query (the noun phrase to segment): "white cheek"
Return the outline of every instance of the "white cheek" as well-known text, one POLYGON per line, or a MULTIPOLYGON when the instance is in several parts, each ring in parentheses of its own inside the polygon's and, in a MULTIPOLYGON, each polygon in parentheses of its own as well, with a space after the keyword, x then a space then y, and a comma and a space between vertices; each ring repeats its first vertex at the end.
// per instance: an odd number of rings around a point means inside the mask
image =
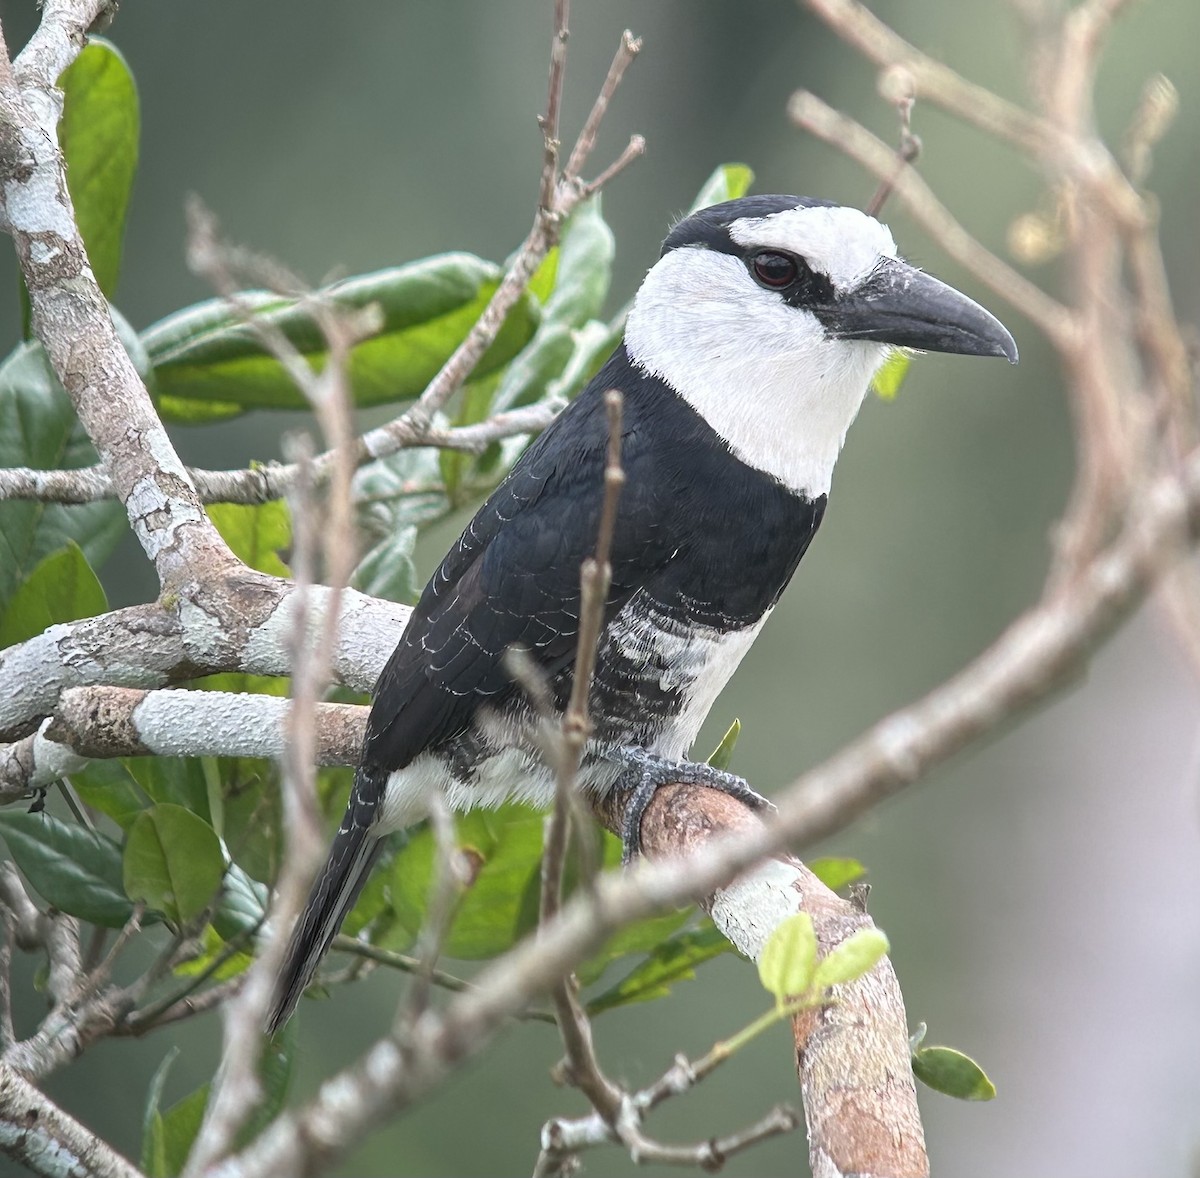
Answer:
POLYGON ((754 284, 740 259, 711 251, 685 248, 670 252, 653 268, 639 291, 626 328, 626 342, 633 362, 667 383, 696 409, 744 463, 771 475, 793 491, 812 498, 828 492, 838 452, 888 347, 871 342, 829 340, 813 314, 787 306, 777 295, 754 284))

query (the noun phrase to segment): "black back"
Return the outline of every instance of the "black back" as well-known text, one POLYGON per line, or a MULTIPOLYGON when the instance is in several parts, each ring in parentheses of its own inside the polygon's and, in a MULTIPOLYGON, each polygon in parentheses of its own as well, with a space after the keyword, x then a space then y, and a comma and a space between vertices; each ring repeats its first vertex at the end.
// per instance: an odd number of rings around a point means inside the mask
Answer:
POLYGON ((364 770, 393 770, 465 732, 481 704, 498 707, 516 690, 503 666, 504 651, 514 644, 527 649, 549 678, 562 684, 574 660, 578 632, 580 563, 594 551, 601 507, 607 428, 602 394, 615 387, 625 396, 622 455, 627 481, 620 500, 612 554, 612 582, 605 608, 606 623, 639 591, 684 622, 732 630, 752 624, 778 599, 819 524, 825 500, 807 501, 737 460, 707 423, 666 385, 635 368, 622 345, 580 397, 535 442, 476 515, 427 586, 377 684, 364 751, 364 770))

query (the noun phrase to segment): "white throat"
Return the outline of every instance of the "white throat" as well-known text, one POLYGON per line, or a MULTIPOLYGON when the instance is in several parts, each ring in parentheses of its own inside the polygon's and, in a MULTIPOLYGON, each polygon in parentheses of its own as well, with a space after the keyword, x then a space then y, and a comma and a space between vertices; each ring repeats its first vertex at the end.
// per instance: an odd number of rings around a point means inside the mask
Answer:
POLYGON ((707 421, 741 461, 778 479, 792 491, 813 498, 829 492, 833 469, 847 432, 859 410, 873 376, 887 355, 889 346, 868 341, 830 340, 813 314, 786 305, 775 292, 762 289, 750 279, 744 263, 735 256, 700 248, 685 247, 669 251, 651 270, 639 290, 627 322, 625 340, 633 363, 667 383, 707 421))

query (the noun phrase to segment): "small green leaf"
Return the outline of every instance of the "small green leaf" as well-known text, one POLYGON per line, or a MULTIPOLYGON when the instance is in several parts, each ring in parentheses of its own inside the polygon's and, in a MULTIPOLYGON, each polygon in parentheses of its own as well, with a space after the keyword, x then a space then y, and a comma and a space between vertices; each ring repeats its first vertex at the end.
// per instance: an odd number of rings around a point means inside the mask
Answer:
POLYGON ((112 298, 120 269, 123 230, 138 157, 139 119, 138 93, 132 74, 117 48, 103 38, 92 37, 70 67, 63 73, 59 83, 64 99, 58 138, 67 168, 67 181, 79 227, 95 277, 106 297, 112 298))
POLYGON ((781 1002, 789 997, 804 994, 812 986, 817 955, 817 943, 811 917, 806 913, 795 913, 779 923, 770 935, 759 956, 758 969, 762 985, 781 1002))
POLYGON ((545 318, 553 323, 578 328, 601 313, 609 291, 615 247, 614 236, 603 216, 600 196, 596 196, 581 204, 571 216, 562 233, 554 286, 546 305, 545 318))
POLYGON ((227 980, 240 974, 253 964, 254 958, 249 951, 231 950, 228 943, 223 939, 213 926, 209 925, 203 931, 201 938, 202 947, 196 955, 175 966, 173 972, 180 977, 197 977, 206 975, 216 982, 227 980))
POLYGON ((885 933, 875 928, 861 928, 835 947, 820 960, 812 979, 814 989, 823 990, 831 986, 852 981, 866 974, 889 951, 889 943, 885 933))
POLYGON ((107 611, 107 600, 103 589, 82 551, 74 541, 68 541, 67 546, 42 559, 15 592, 0 616, 0 650, 43 633, 50 625, 98 615, 107 611))
MULTIPOLYGON (((355 406, 364 407, 417 397, 470 330, 500 282, 499 268, 471 255, 456 252, 335 283, 322 293, 336 303, 354 309, 376 304, 382 312, 382 330, 353 349, 347 365, 355 406)), ((262 349, 257 337, 221 299, 182 310, 144 331, 142 338, 153 365, 160 407, 167 418, 192 415, 215 403, 230 408, 308 409, 307 401, 279 362, 262 349)), ((260 292, 247 292, 245 299, 288 338, 313 365, 320 367, 326 359, 326 342, 306 303, 299 303, 260 292)), ((510 313, 497 338, 474 371, 476 380, 504 367, 531 338, 541 317, 537 298, 527 294, 510 313)))
POLYGON ((179 1047, 171 1047, 151 1079, 143 1112, 142 1135, 141 1168, 148 1178, 163 1178, 166 1172, 166 1163, 160 1109, 162 1093, 169 1071, 179 1053, 179 1047))
POLYGON ((864 877, 867 873, 866 867, 855 858, 823 857, 807 863, 809 870, 828 888, 835 891, 864 877))
POLYGON ((717 167, 705 182, 689 210, 689 215, 717 203, 740 198, 747 193, 754 179, 754 173, 748 166, 740 164, 725 164, 717 167))
POLYGON ((978 1064, 968 1056, 952 1048, 940 1046, 921 1047, 912 1054, 913 1073, 920 1081, 934 1090, 958 1099, 976 1101, 989 1101, 997 1095, 994 1084, 978 1064))
POLYGON ((163 802, 142 812, 130 828, 125 847, 123 870, 125 889, 129 896, 168 916, 173 921, 184 923, 199 915, 217 896, 224 872, 224 864, 219 841, 209 824, 181 806, 163 802))
POLYGON ((730 942, 708 921, 703 927, 678 933, 653 949, 645 960, 617 983, 587 1003, 587 1012, 593 1016, 616 1007, 665 997, 675 983, 695 978, 695 966, 734 949, 730 942))
POLYGON ((212 504, 208 510, 211 519, 236 556, 250 567, 262 572, 285 578, 292 574, 279 555, 289 550, 292 542, 290 514, 285 500, 275 500, 266 503, 253 505, 231 504, 212 504))
POLYGON ((602 215, 599 197, 584 202, 566 223, 559 246, 550 254, 555 260, 553 285, 546 297, 542 321, 534 337, 508 367, 493 402, 496 411, 532 403, 549 394, 564 395, 558 383, 575 352, 577 332, 601 312, 609 290, 615 246, 612 233, 602 215))
POLYGON ((103 927, 121 928, 132 914, 133 906, 122 885, 121 854, 119 846, 105 835, 62 821, 47 813, 3 812, 0 816, 0 831, 15 862, 33 887, 48 903, 69 915, 103 927))
POLYGON ((80 772, 71 776, 71 785, 85 804, 109 816, 123 829, 127 829, 149 802, 121 761, 93 760, 80 772))
POLYGON ((890 401, 896 397, 908 371, 911 361, 911 354, 901 349, 893 349, 884 363, 872 379, 872 388, 881 399, 890 401))
POLYGON ((735 746, 740 735, 741 727, 740 719, 735 718, 708 760, 710 766, 721 771, 727 771, 731 762, 735 746))
MULTIPOLYGON (((69 398, 58 383, 39 344, 21 344, 0 365, 0 467, 30 467, 41 470, 78 468, 96 463, 96 454, 79 423, 69 398)), ((98 569, 127 530, 124 510, 113 501, 71 506, 10 500, 0 502, 0 609, 7 603, 17 586, 43 558, 75 539, 92 567, 98 569)))

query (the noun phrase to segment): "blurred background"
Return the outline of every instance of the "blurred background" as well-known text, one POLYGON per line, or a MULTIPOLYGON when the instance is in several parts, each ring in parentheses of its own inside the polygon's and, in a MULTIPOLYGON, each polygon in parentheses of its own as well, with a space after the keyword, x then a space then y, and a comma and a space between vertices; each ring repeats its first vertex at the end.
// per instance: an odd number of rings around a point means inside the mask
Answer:
MULTIPOLYGON (((1029 722, 950 764, 813 852, 856 855, 871 867, 871 913, 890 936, 911 1022, 980 1059, 1000 1090, 995 1103, 968 1106, 922 1091, 935 1173, 1113 1178, 1200 1173, 1200 751, 1197 684, 1152 604, 1097 657, 1089 674, 1029 722)), ((460 248, 502 261, 528 230, 536 190, 550 25, 550 0, 365 0, 343 7, 302 0, 209 0, 204 4, 125 4, 112 32, 141 86, 143 138, 118 305, 138 328, 209 293, 183 265, 183 197, 198 192, 233 238, 279 258, 312 281, 460 248)), ((1071 441, 1057 370, 1033 325, 977 288, 894 207, 887 216, 907 256, 985 301, 1012 329, 1023 352, 1020 368, 941 356, 918 358, 896 402, 869 401, 848 440, 821 535, 760 642, 717 705, 701 745, 706 752, 735 715, 745 724, 734 767, 769 794, 884 714, 926 690, 983 648, 1038 591, 1071 474, 1071 441)), ((793 3, 726 0, 612 0, 574 6, 563 133, 577 130, 626 25, 646 42, 612 108, 595 162, 602 166, 639 130, 648 152, 604 197, 618 239, 613 308, 630 296, 667 230, 717 163, 741 160, 757 171, 757 187, 865 204, 875 182, 789 125, 784 104, 795 87, 812 89, 892 141, 895 117, 876 95, 873 71, 793 3)), ((374 1176, 529 1172, 544 1119, 583 1111, 582 1099, 549 1083, 557 1040, 545 1026, 514 1026, 438 1094, 366 1142, 339 1173, 374 1176)), ((1120 136, 1146 75, 1160 69, 1180 88, 1182 113, 1158 153, 1150 185, 1161 195, 1168 264, 1182 316, 1194 322, 1200 302, 1196 191, 1200 175, 1200 7, 1191 0, 1153 0, 1121 19, 1099 78, 1100 121, 1111 142, 1120 136)), ((637 1084, 657 1076, 676 1052, 699 1053, 766 1007, 753 970, 730 957, 707 967, 667 1001, 605 1014, 596 1025, 602 1058, 612 1074, 637 1084)), ((964 224, 999 251, 1010 221, 1039 201, 1039 179, 1014 155, 927 106, 915 110, 925 176, 964 224)), ((880 0, 872 7, 917 44, 1011 98, 1022 98, 1025 47, 1009 7, 989 1, 880 0)), ((696 1139, 742 1127, 778 1101, 798 1101, 788 1038, 784 1032, 758 1041, 690 1096, 657 1112, 650 1132, 669 1139, 696 1139)), ((167 1041, 104 1043, 51 1081, 50 1094, 136 1159, 145 1089, 167 1041)), ((301 1097, 389 1023, 396 979, 382 977, 302 1011, 301 1097)), ((224 426, 174 431, 186 461, 213 467, 278 456, 279 432, 300 419, 259 413, 224 426)), ((166 1100, 189 1091, 212 1073, 219 1027, 212 1018, 187 1027, 166 1100)), ((731 1174, 803 1173, 804 1140, 796 1134, 734 1160, 731 1174)), ((152 596, 154 583, 133 543, 110 564, 109 597, 120 604, 152 596)), ((34 0, 0 0, 5 31, 14 52, 34 27, 34 0)), ((0 255, 0 325, 11 342, 19 332, 12 257, 0 255)), ((615 1148, 586 1158, 590 1175, 629 1174, 633 1164, 615 1148)), ((426 574, 456 529, 448 526, 423 545, 426 574)), ((1033 275, 1054 288, 1053 265, 1033 275)))

